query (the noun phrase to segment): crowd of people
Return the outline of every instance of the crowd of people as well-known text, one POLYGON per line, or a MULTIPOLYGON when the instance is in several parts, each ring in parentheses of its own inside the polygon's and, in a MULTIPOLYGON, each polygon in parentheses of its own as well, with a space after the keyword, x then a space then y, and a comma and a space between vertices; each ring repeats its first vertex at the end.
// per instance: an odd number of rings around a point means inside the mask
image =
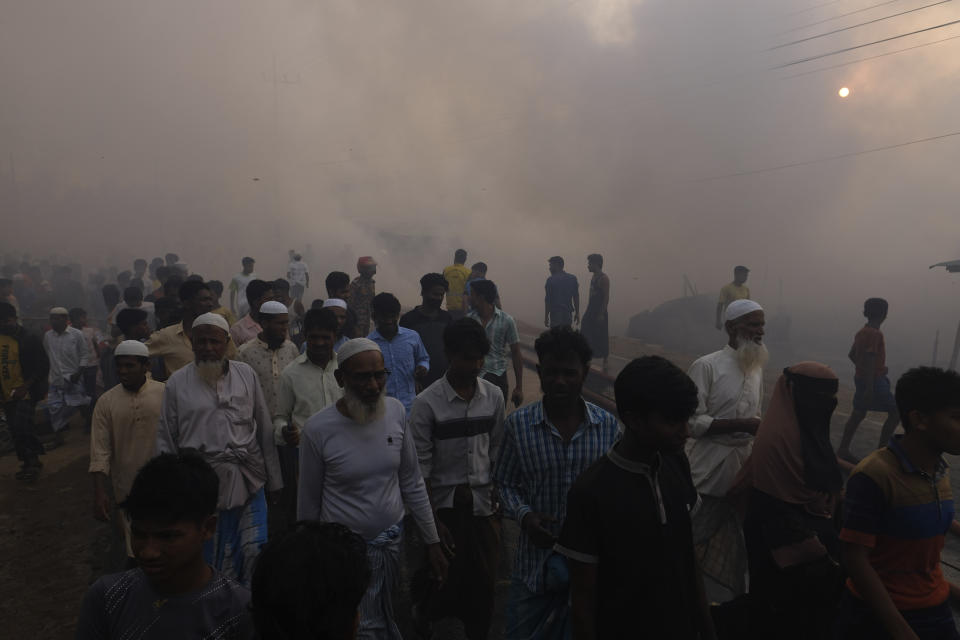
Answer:
POLYGON ((377 260, 360 257, 355 278, 336 270, 325 277, 326 297, 304 304, 311 273, 301 255, 291 252, 285 279, 261 280, 249 256, 229 283, 227 306, 221 303, 224 285, 191 273, 176 255, 134 262, 132 271, 93 273, 86 288, 73 278, 80 268, 27 261, 7 264, 0 282, 0 382, 5 420, 22 467, 16 479, 31 484, 42 476, 41 457, 68 427, 89 433, 94 518, 113 524, 116 571, 92 584, 81 607, 77 638, 401 638, 393 598, 402 575, 409 578, 416 628, 425 634, 440 619, 457 618, 471 640, 502 634, 508 638, 959 638, 949 601, 960 593, 939 568, 945 536, 957 528, 945 454, 960 454, 960 374, 931 367, 910 368, 893 386, 888 378, 881 326, 889 309, 885 300, 869 298, 849 357, 856 366, 854 406, 836 453, 829 438, 840 380, 824 363, 800 362, 783 369, 764 408, 765 314, 746 286, 748 269, 739 266, 718 299, 716 325, 726 334, 720 349, 697 359, 686 372, 661 356, 644 356, 625 364, 613 382, 615 413, 583 398, 594 358, 608 371, 610 282, 598 253, 586 257, 591 278, 587 308, 580 314, 579 284, 558 255, 548 259, 543 332, 534 341, 541 399, 525 404, 519 332, 483 262, 466 267, 467 251, 459 249, 451 266, 420 278, 421 301, 406 312, 398 297, 376 289, 377 260), (509 585, 504 629, 492 628, 505 517, 520 529, 509 585), (849 450, 857 428, 870 410, 887 413, 878 449, 860 461, 849 450), (412 562, 404 548, 424 552, 412 562))

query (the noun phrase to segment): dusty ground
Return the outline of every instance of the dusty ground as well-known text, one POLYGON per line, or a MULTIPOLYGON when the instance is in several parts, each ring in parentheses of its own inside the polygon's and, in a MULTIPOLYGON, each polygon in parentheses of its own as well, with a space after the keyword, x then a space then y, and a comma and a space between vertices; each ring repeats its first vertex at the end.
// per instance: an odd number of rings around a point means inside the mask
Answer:
POLYGON ((14 454, 0 457, 0 614, 3 625, 1 636, 11 638, 72 639, 80 602, 88 584, 100 571, 102 556, 109 534, 106 526, 95 521, 91 515, 91 488, 87 471, 89 441, 75 425, 65 435, 65 444, 45 455, 43 473, 36 483, 27 486, 13 478, 19 466, 14 454))
MULTIPOLYGON (((13 453, 0 457, 0 617, 3 625, 0 637, 41 639, 72 639, 81 600, 88 584, 102 574, 110 535, 108 526, 97 522, 91 517, 91 487, 87 472, 88 439, 75 424, 66 434, 64 445, 48 453, 43 459, 45 466, 39 480, 34 485, 24 485, 13 478, 19 465, 13 453)), ((492 638, 502 638, 504 604, 512 555, 516 545, 517 528, 508 521, 504 528, 504 549, 492 638)), ((853 447, 855 453, 866 456, 879 436, 880 416, 872 415, 861 427, 853 447)), ((611 373, 615 375, 628 359, 644 353, 656 353, 658 349, 618 340, 614 349, 624 357, 611 358, 611 373)), ((833 425, 834 444, 838 442, 852 400, 852 390, 843 386, 833 425)), ((960 541, 950 538, 944 557, 947 576, 960 582, 960 541)), ((442 621, 435 629, 434 638, 456 639, 464 637, 455 621, 442 621)), ((525 403, 539 398, 539 384, 535 374, 527 369, 524 378, 525 403)), ((397 608, 399 622, 409 630, 409 604, 402 596, 397 608)), ((779 368, 771 367, 767 379, 767 395, 771 392, 779 368)), ((691 358, 679 356, 674 359, 681 366, 689 365, 691 358)), ((954 491, 960 491, 960 473, 954 473, 954 491)))

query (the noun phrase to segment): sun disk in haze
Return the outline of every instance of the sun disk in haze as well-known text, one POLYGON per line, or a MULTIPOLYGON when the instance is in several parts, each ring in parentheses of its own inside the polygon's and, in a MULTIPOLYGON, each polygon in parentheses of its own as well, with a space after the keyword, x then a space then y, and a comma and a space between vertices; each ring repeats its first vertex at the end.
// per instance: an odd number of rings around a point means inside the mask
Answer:
POLYGON ((849 88, 845 87, 842 87, 838 92, 838 94, 841 98, 845 98, 849 96, 850 92, 849 88))

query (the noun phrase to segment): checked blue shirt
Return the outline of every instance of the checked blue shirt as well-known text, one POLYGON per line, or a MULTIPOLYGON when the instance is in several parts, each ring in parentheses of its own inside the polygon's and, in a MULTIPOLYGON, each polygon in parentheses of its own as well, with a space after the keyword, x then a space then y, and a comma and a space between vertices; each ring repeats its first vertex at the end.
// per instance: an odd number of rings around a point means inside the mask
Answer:
MULTIPOLYGON (((585 421, 580 425, 569 443, 565 445, 559 432, 548 420, 540 400, 511 413, 505 421, 503 440, 494 470, 494 475, 505 513, 519 523, 526 514, 532 511, 554 515, 557 521, 547 527, 556 537, 559 533, 566 515, 567 493, 579 475, 612 447, 618 437, 619 427, 616 417, 592 403, 585 402, 585 421)), ((515 558, 514 578, 523 582, 535 593, 543 592, 543 565, 552 550, 536 548, 525 534, 521 533, 515 558)))
POLYGON ((409 415, 416 393, 414 372, 417 366, 423 366, 429 370, 430 366, 430 358, 417 332, 403 327, 399 327, 399 332, 392 340, 388 341, 376 330, 370 333, 368 338, 376 343, 381 348, 386 368, 391 372, 386 385, 387 395, 395 398, 401 402, 409 415))

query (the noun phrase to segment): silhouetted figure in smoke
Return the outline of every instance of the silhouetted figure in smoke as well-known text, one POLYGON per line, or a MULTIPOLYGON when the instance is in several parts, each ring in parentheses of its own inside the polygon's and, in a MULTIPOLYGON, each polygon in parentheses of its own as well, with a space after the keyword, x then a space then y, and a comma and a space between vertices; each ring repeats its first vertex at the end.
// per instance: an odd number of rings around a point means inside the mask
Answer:
POLYGON ((744 266, 736 266, 734 270, 734 280, 726 285, 721 289, 716 311, 716 319, 715 323, 717 330, 723 329, 724 325, 722 319, 724 311, 729 304, 737 300, 744 299, 750 299, 750 290, 745 284, 749 274, 749 269, 744 266))
POLYGON ((591 279, 588 305, 582 319, 581 330, 591 346, 594 357, 601 357, 603 361, 603 369, 606 373, 608 366, 609 344, 608 321, 608 308, 610 288, 609 277, 603 271, 603 257, 599 254, 590 254, 587 259, 588 270, 593 274, 591 279))
POLYGON ((298 303, 302 303, 303 296, 307 288, 309 288, 309 268, 306 262, 303 261, 301 254, 295 253, 292 260, 289 264, 287 270, 287 278, 291 285, 291 295, 298 303))
POLYGON ((466 284, 472 273, 464 264, 467 258, 467 252, 463 249, 457 249, 454 256, 454 263, 444 269, 442 274, 449 286, 447 300, 447 309, 455 320, 463 317, 466 311, 464 304, 463 297, 466 284))
POLYGON ((579 324, 579 287, 576 277, 564 271, 564 259, 559 256, 552 256, 548 261, 550 274, 545 285, 545 326, 549 328, 561 326, 571 326, 579 324))
POLYGON ((877 447, 884 447, 890 439, 899 421, 896 403, 892 393, 885 360, 885 342, 880 327, 887 317, 888 305, 886 300, 879 298, 870 298, 864 302, 864 315, 867 319, 867 324, 856 333, 848 358, 855 364, 855 393, 853 403, 853 410, 845 427, 842 439, 837 452, 838 456, 855 464, 858 460, 850 451, 850 445, 858 427, 869 411, 879 411, 888 413, 882 429, 877 447))
POLYGON ((372 303, 376 293, 375 281, 373 277, 377 271, 377 263, 371 256, 365 256, 358 259, 357 266, 359 276, 352 281, 350 285, 349 304, 356 314, 357 333, 359 337, 365 337, 371 332, 372 303))
POLYGON ((250 307, 245 294, 246 289, 249 283, 258 277, 254 272, 255 260, 251 257, 244 257, 242 260, 242 271, 233 277, 229 285, 230 301, 230 307, 237 317, 241 318, 248 313, 250 307))

